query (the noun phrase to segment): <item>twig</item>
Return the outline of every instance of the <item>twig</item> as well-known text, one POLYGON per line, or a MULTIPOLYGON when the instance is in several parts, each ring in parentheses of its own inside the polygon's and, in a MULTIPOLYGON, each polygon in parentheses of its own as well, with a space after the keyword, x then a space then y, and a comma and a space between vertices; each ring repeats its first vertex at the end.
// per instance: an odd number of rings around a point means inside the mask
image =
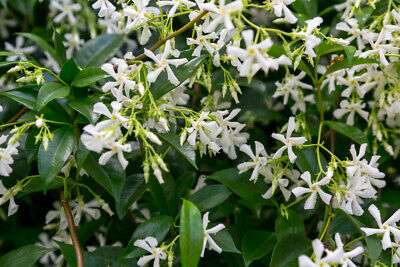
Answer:
MULTIPOLYGON (((199 20, 209 12, 205 10, 204 10, 196 17, 191 21, 178 30, 167 36, 158 40, 156 44, 152 47, 149 50, 153 52, 158 48, 164 44, 169 40, 182 33, 191 27, 199 20)), ((134 58, 134 59, 127 61, 128 64, 133 64, 130 62, 141 60, 147 57, 144 53, 143 53, 134 58)), ((114 69, 117 69, 117 65, 113 65, 114 69)))
POLYGON ((68 223, 69 229, 70 229, 70 233, 75 251, 77 262, 77 267, 84 267, 83 256, 82 250, 79 243, 78 237, 76 231, 74 222, 73 218, 68 202, 64 197, 64 192, 61 192, 60 196, 62 205, 65 212, 68 223))
POLYGON ((28 108, 24 107, 18 112, 18 113, 7 122, 5 123, 7 124, 15 122, 20 118, 21 118, 23 114, 25 114, 28 110, 28 108))

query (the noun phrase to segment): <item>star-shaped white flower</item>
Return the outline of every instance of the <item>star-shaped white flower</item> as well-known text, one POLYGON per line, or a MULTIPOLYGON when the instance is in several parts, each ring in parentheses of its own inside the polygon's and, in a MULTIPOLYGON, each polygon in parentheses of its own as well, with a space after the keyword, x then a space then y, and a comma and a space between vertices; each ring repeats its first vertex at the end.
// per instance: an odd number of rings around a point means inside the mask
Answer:
POLYGON ((166 6, 171 6, 173 7, 169 10, 168 11, 168 18, 170 18, 174 16, 178 7, 183 4, 184 5, 189 9, 192 7, 194 7, 196 4, 188 0, 161 0, 163 1, 158 1, 156 4, 161 7, 166 6))
POLYGON ((225 228, 225 225, 221 224, 219 224, 216 226, 209 229, 207 229, 208 224, 209 222, 208 218, 209 212, 206 212, 203 216, 203 234, 204 232, 203 248, 201 253, 201 257, 203 257, 207 243, 209 244, 210 249, 220 253, 222 252, 222 248, 219 247, 211 237, 210 234, 214 234, 214 235, 225 228))
POLYGON ((366 104, 362 102, 362 100, 355 102, 350 102, 347 100, 342 100, 340 103, 340 108, 336 109, 333 114, 337 119, 338 119, 342 118, 345 114, 349 114, 346 120, 346 124, 350 125, 354 125, 354 119, 355 113, 356 113, 361 116, 361 117, 367 121, 368 121, 369 116, 369 112, 363 110, 364 107, 365 109, 366 104))
POLYGON ((243 6, 242 0, 237 0, 232 2, 228 4, 225 4, 225 0, 218 1, 218 7, 214 4, 214 0, 212 2, 198 5, 200 8, 211 12, 210 16, 214 19, 210 23, 207 29, 203 29, 207 32, 213 32, 219 24, 223 23, 226 29, 229 30, 235 29, 231 19, 231 14, 242 10, 243 6))
POLYGON ((252 168, 254 168, 254 169, 250 178, 250 181, 256 181, 260 173, 265 176, 266 174, 264 168, 267 164, 268 160, 267 159, 268 156, 263 145, 259 142, 255 140, 255 152, 256 150, 255 156, 252 151, 250 146, 246 144, 242 145, 240 148, 241 151, 245 153, 250 157, 252 161, 242 163, 238 165, 239 173, 243 173, 252 168))
POLYGON ((151 253, 151 255, 147 255, 143 256, 138 260, 137 264, 140 266, 145 266, 149 261, 154 260, 153 267, 159 267, 160 265, 160 260, 165 260, 167 257, 167 255, 161 248, 157 247, 158 242, 156 238, 150 236, 143 239, 139 239, 134 242, 134 246, 136 246, 145 250, 151 253))
POLYGON ((274 14, 278 17, 282 17, 282 10, 284 14, 284 19, 288 22, 292 24, 296 23, 297 21, 297 19, 291 12, 287 7, 289 5, 295 1, 296 0, 273 0, 270 4, 274 10, 274 14))
POLYGON ((308 140, 304 137, 291 137, 291 135, 295 129, 296 127, 295 119, 294 117, 290 117, 289 119, 286 137, 284 135, 280 134, 272 133, 272 137, 280 141, 285 145, 282 147, 274 154, 273 159, 275 159, 280 158, 285 150, 288 150, 288 154, 290 162, 294 163, 297 157, 294 153, 292 149, 293 146, 299 146, 305 143, 308 140))
POLYGON ((115 7, 110 1, 106 0, 98 0, 91 6, 95 9, 99 9, 100 7, 100 10, 98 14, 99 17, 109 16, 113 14, 113 13, 116 9, 115 7))

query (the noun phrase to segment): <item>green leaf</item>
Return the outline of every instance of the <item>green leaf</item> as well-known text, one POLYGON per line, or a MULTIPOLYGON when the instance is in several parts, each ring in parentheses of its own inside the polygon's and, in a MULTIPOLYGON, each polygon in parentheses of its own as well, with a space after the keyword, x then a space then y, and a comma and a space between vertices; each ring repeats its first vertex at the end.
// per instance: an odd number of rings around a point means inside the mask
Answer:
POLYGON ((24 267, 28 267, 32 266, 45 254, 51 251, 54 251, 54 249, 51 249, 40 246, 34 245, 28 245, 23 247, 16 249, 5 254, 0 258, 0 266, 24 267))
POLYGON ((252 229, 247 231, 244 235, 242 242, 242 253, 244 261, 246 266, 248 266, 254 261, 260 259, 272 251, 276 242, 276 238, 275 233, 271 232, 252 229))
MULTIPOLYGON (((193 50, 188 50, 181 53, 180 58, 188 58, 189 60, 187 63, 176 68, 172 65, 171 68, 178 80, 182 83, 192 76, 205 58, 208 56, 202 55, 199 57, 192 57, 193 50)), ((168 93, 170 91, 178 87, 169 82, 167 73, 163 72, 157 79, 155 83, 151 84, 150 90, 153 95, 154 99, 157 99, 168 93)))
POLYGON ((115 53, 120 47, 123 43, 123 39, 124 39, 123 35, 117 34, 103 34, 87 42, 78 52, 76 56, 76 62, 79 66, 83 67, 92 66, 98 66, 102 64, 112 57, 115 53))
POLYGON ((82 98, 78 99, 68 102, 68 105, 72 108, 86 117, 91 124, 95 124, 96 119, 96 115, 93 111, 93 107, 95 103, 99 102, 99 100, 95 98, 91 97, 86 97, 88 98, 82 98))
POLYGON ((132 236, 126 249, 123 254, 122 258, 131 258, 138 257, 148 252, 138 247, 134 246, 134 242, 139 239, 143 239, 149 236, 151 236, 157 239, 159 244, 163 241, 172 226, 173 226, 174 222, 173 218, 168 216, 158 216, 160 217, 155 217, 148 220, 138 226, 132 236))
POLYGON ((125 170, 123 170, 121 165, 115 155, 104 165, 99 165, 98 160, 99 156, 91 151, 84 160, 84 162, 78 161, 86 172, 108 192, 113 196, 115 200, 119 201, 121 197, 122 190, 125 183, 126 175, 125 170))
POLYGON ((34 110, 36 110, 36 103, 37 93, 36 89, 39 86, 35 85, 26 85, 6 92, 0 93, 0 95, 3 95, 8 97, 14 100, 23 105, 29 109, 34 110))
POLYGON ((215 180, 223 184, 232 190, 236 194, 242 198, 252 203, 262 203, 267 201, 260 196, 267 191, 266 185, 262 181, 258 181, 255 183, 249 182, 250 174, 248 173, 239 174, 237 168, 228 169, 222 170, 212 174, 207 177, 209 179, 215 180))
POLYGON ((354 57, 354 55, 357 49, 355 48, 357 47, 351 46, 347 46, 343 48, 348 62, 348 64, 352 64, 352 61, 354 57))
POLYGON ((326 76, 336 71, 358 65, 363 64, 369 64, 378 63, 377 60, 368 58, 361 58, 355 57, 349 64, 348 60, 338 61, 336 62, 328 68, 326 72, 324 73, 320 79, 320 81, 323 81, 326 76))
POLYGON ((120 200, 116 201, 115 205, 117 213, 120 219, 124 219, 123 218, 133 203, 139 199, 146 190, 146 184, 144 178, 142 174, 132 174, 126 178, 125 183, 123 187, 120 200))
POLYGON ((180 142, 180 137, 177 135, 171 132, 167 133, 157 133, 158 137, 162 140, 161 141, 166 143, 173 147, 176 151, 180 154, 197 170, 198 168, 196 164, 196 153, 193 148, 188 142, 184 142, 184 143, 181 147, 180 142))
MULTIPOLYGON (((69 267, 75 267, 77 266, 77 262, 74 248, 72 245, 63 243, 61 242, 55 241, 58 245, 69 267)), ((107 267, 106 263, 105 265, 101 264, 101 261, 90 253, 86 252, 88 251, 83 251, 83 256, 84 266, 89 267, 107 267)))
POLYGON ((91 253, 94 256, 100 261, 107 267, 128 267, 137 266, 137 262, 136 259, 130 259, 119 261, 120 256, 121 256, 125 249, 121 247, 111 246, 104 246, 102 247, 98 247, 95 251, 91 253))
POLYGON ((74 78, 71 84, 72 86, 77 87, 86 87, 109 76, 109 75, 100 68, 98 67, 90 67, 80 71, 74 78))
POLYGON ((343 50, 345 48, 341 45, 337 44, 327 41, 324 41, 316 47, 315 48, 315 54, 316 52, 317 56, 320 56, 333 53, 339 51, 343 50))
POLYGON ((72 84, 71 83, 75 77, 80 71, 80 70, 76 64, 74 58, 71 58, 67 60, 63 65, 60 72, 60 76, 61 80, 62 80, 68 84, 72 84))
POLYGON ((305 235, 305 228, 304 223, 301 217, 296 213, 290 210, 289 209, 289 214, 288 219, 281 217, 277 218, 277 219, 275 223, 275 230, 277 239, 280 240, 284 238, 284 237, 288 235, 295 234, 305 235))
POLYGON ((271 260, 270 267, 281 267, 298 266, 298 257, 303 254, 307 254, 307 253, 311 248, 311 241, 303 235, 295 234, 290 234, 292 235, 287 235, 282 239, 278 241, 274 248, 271 260))
POLYGON ((56 61, 57 61, 59 66, 62 66, 66 60, 66 50, 63 43, 63 40, 60 34, 54 29, 53 30, 53 40, 55 45, 55 49, 56 55, 57 56, 56 61))
POLYGON ((198 264, 202 250, 203 240, 203 233, 202 220, 200 212, 196 206, 192 203, 186 200, 183 200, 183 205, 181 210, 180 221, 180 236, 179 240, 180 250, 180 255, 181 263, 183 267, 194 267, 198 264))
POLYGON ((4 68, 12 66, 19 64, 19 61, 3 61, 5 62, 0 62, 0 68, 4 68))
POLYGON ((359 221, 359 220, 340 209, 335 209, 335 214, 337 212, 344 215, 357 229, 359 233, 363 236, 367 246, 368 250, 368 254, 371 258, 371 265, 373 266, 378 259, 382 251, 382 247, 381 242, 377 236, 366 236, 364 232, 359 228, 364 227, 365 227, 365 225, 359 221))
POLYGON ((368 143, 368 140, 366 135, 359 129, 353 126, 348 125, 344 123, 333 121, 326 121, 325 123, 331 128, 337 132, 338 132, 348 137, 359 144, 368 143))
POLYGON ((295 2, 291 4, 291 6, 296 12, 300 14, 307 15, 307 19, 311 19, 317 16, 318 14, 318 9, 317 0, 296 0, 295 2))
POLYGON ((38 158, 38 167, 39 173, 41 177, 45 188, 49 187, 48 186, 53 180, 67 161, 75 146, 75 135, 73 129, 70 127, 66 126, 58 129, 53 133, 54 135, 53 139, 49 141, 47 150, 45 150, 42 143, 39 149, 38 158))
POLYGON ((18 56, 18 54, 12 52, 6 51, 0 51, 0 57, 16 56, 18 56))
POLYGON ((68 96, 70 92, 70 87, 60 83, 56 83, 50 82, 52 83, 47 83, 42 86, 39 91, 37 98, 37 109, 38 111, 42 109, 46 104, 53 100, 57 98, 62 98, 68 96))
MULTIPOLYGON (((32 33, 17 33, 17 34, 22 36, 35 42, 36 43, 46 51, 47 51, 52 58, 58 62, 58 57, 55 50, 54 50, 52 46, 47 43, 44 39, 39 36, 32 33)), ((58 63, 60 67, 63 64, 58 63)))
POLYGON ((189 198, 190 201, 198 207, 201 212, 203 212, 211 209, 222 203, 231 195, 231 192, 226 186, 219 184, 218 185, 214 185, 206 186, 198 191, 189 198))
POLYGON ((232 237, 228 231, 229 230, 224 229, 212 236, 212 237, 219 247, 221 247, 223 252, 227 252, 240 254, 241 253, 240 250, 238 250, 232 238, 232 237))
MULTIPOLYGON (((297 149, 297 148, 293 150, 294 152, 297 156, 295 163, 299 168, 302 174, 303 172, 309 171, 312 176, 313 176, 319 173, 320 171, 317 154, 316 152, 316 148, 312 147, 304 147, 306 148, 297 149)), ((320 150, 320 158, 322 167, 325 172, 327 167, 327 162, 320 150)))

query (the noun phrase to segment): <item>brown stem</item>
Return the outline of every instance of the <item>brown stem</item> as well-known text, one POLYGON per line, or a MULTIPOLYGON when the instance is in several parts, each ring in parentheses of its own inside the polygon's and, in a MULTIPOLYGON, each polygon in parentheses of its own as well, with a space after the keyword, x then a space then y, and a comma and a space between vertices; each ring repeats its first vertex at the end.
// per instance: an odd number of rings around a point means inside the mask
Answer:
POLYGON ((77 262, 77 267, 84 267, 83 256, 82 250, 80 246, 73 218, 68 202, 64 197, 64 192, 61 192, 60 196, 62 205, 65 212, 68 223, 69 229, 70 229, 70 233, 75 251, 77 262))
MULTIPOLYGON (((158 48, 164 44, 169 40, 182 33, 191 27, 199 20, 209 12, 205 10, 204 10, 196 17, 191 21, 178 30, 167 36, 158 40, 156 44, 152 47, 149 50, 153 52, 158 48)), ((128 64, 134 64, 131 62, 133 61, 137 61, 146 58, 146 55, 143 53, 134 58, 132 61, 127 61, 128 64)), ((117 69, 117 65, 114 65, 114 69, 117 69)))
POLYGON ((18 113, 7 122, 5 123, 7 124, 15 122, 20 118, 21 118, 23 114, 25 114, 28 110, 28 108, 24 107, 18 112, 18 113))

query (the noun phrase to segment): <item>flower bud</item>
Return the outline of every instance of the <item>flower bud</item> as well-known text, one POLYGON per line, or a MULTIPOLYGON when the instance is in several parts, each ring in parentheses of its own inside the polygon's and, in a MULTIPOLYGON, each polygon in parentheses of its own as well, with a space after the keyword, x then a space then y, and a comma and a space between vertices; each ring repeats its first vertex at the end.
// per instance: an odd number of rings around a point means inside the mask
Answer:
POLYGON ((35 122, 35 124, 37 128, 41 128, 43 125, 43 119, 42 118, 38 118, 35 122))
POLYGON ((162 142, 160 140, 154 133, 147 131, 146 133, 146 137, 154 143, 158 145, 162 145, 162 142))

